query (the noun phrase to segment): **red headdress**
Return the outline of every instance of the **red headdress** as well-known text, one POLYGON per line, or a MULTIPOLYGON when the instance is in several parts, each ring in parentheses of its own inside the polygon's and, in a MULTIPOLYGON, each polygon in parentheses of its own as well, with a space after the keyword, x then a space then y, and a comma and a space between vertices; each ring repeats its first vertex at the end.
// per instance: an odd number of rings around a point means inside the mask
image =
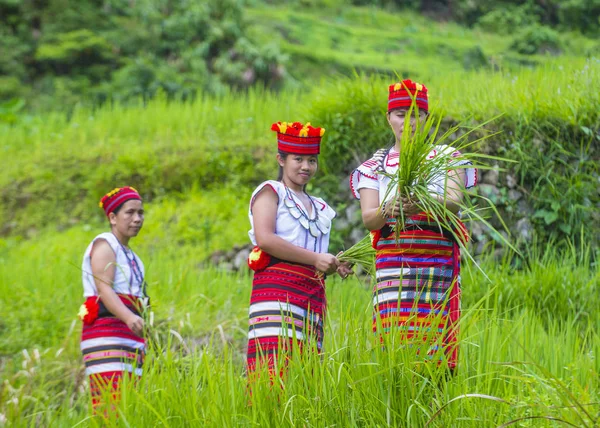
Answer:
POLYGON ((271 127, 272 130, 277 132, 278 146, 278 150, 288 153, 307 155, 318 155, 320 152, 320 146, 321 138, 325 132, 325 129, 312 127, 309 122, 303 125, 299 122, 288 123, 286 122, 276 122, 271 127))
POLYGON ((127 201, 130 200, 141 200, 139 193, 132 187, 127 186, 120 188, 116 188, 102 197, 99 203, 99 206, 104 209, 106 216, 108 217, 110 213, 127 201))
POLYGON ((414 82, 410 79, 406 79, 401 82, 393 84, 389 86, 388 107, 388 111, 398 108, 409 108, 411 105, 414 99, 418 108, 428 112, 428 91, 425 85, 414 82))

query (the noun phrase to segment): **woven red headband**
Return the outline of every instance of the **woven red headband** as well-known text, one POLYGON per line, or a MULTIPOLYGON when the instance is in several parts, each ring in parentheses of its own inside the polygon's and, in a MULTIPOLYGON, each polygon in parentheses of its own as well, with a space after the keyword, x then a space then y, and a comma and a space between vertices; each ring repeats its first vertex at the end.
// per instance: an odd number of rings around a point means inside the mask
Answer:
POLYGON ((116 188, 102 197, 99 203, 99 206, 104 209, 107 218, 111 212, 112 212, 124 203, 129 200, 142 200, 137 190, 132 187, 126 186, 121 188, 116 188))
POLYGON ((282 152, 305 155, 318 155, 320 152, 320 145, 321 139, 326 129, 312 127, 309 122, 303 125, 299 122, 288 123, 286 122, 276 122, 271 127, 272 130, 277 132, 278 150, 282 152))
POLYGON ((411 106, 414 99, 418 108, 428 112, 428 91, 425 85, 414 82, 410 79, 406 79, 401 82, 393 84, 389 86, 388 107, 388 111, 399 108, 408 108, 411 106))

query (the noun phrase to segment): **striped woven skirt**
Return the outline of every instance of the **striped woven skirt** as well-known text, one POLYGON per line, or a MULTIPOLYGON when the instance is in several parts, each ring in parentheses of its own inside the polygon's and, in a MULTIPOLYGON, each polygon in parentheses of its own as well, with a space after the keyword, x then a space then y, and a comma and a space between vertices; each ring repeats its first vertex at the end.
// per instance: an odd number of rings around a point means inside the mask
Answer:
POLYGON ((307 346, 315 346, 318 353, 322 349, 324 318, 326 307, 325 284, 323 279, 313 267, 285 262, 279 262, 254 273, 249 312, 249 324, 247 362, 249 374, 266 364, 272 375, 279 366, 279 374, 285 363, 285 358, 295 345, 301 350, 307 346))
MULTIPOLYGON (((376 245, 376 278, 373 296, 374 311, 373 320, 373 331, 394 332, 399 333, 401 341, 407 343, 414 343, 419 354, 423 347, 427 348, 428 358, 441 362, 445 360, 451 369, 457 365, 457 335, 460 312, 460 251, 455 241, 441 233, 423 216, 417 216, 405 222, 410 230, 401 231, 397 239, 394 231, 387 237, 381 236, 376 245)), ((387 225, 393 227, 395 220, 390 219, 387 225)))
MULTIPOLYGON (((92 403, 94 409, 103 402, 103 395, 109 393, 114 401, 120 398, 119 388, 122 378, 126 375, 134 378, 142 375, 142 368, 145 352, 145 341, 143 337, 138 336, 129 329, 125 323, 110 314, 106 309, 102 308, 97 319, 91 324, 83 324, 81 343, 80 346, 83 356, 86 372, 89 377, 92 403)), ((123 303, 136 313, 137 298, 131 296, 119 295, 123 303)))

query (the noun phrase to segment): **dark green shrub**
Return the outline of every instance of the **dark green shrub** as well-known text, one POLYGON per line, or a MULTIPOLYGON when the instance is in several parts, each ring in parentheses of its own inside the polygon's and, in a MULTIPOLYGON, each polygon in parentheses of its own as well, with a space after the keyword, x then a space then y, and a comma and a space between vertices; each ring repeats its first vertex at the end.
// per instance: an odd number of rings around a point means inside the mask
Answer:
POLYGON ((489 65, 488 59, 482 49, 479 45, 474 47, 467 50, 463 55, 463 67, 467 70, 477 69, 489 65))
POLYGON ((101 36, 87 29, 82 29, 48 37, 38 48, 35 55, 35 59, 42 64, 49 64, 56 73, 61 74, 74 74, 85 73, 89 74, 89 67, 96 64, 111 64, 115 59, 112 50, 112 46, 101 36))
POLYGON ((501 34, 510 34, 517 30, 527 26, 533 25, 539 22, 539 18, 535 12, 535 8, 529 3, 521 5, 508 5, 505 7, 494 9, 481 16, 477 21, 476 26, 485 31, 501 34))
POLYGON ((553 54, 558 54, 561 50, 561 43, 558 33, 554 30, 548 27, 540 25, 531 25, 518 32, 509 48, 519 53, 527 55, 540 54, 544 54, 548 53, 553 54))
POLYGON ((560 27, 569 30, 578 30, 584 33, 596 35, 600 34, 600 0, 564 0, 559 2, 558 13, 558 18, 560 23, 560 27))

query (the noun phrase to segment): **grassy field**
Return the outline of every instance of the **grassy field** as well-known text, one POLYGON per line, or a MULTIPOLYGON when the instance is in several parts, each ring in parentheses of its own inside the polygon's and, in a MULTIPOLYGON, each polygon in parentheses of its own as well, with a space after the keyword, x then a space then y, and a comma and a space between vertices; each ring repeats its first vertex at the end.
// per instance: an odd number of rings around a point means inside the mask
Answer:
MULTIPOLYGON (((479 271, 467 265, 463 270, 463 317, 461 323, 460 371, 452 379, 430 365, 421 366, 414 350, 391 344, 386 352, 376 346, 370 328, 371 304, 370 285, 356 279, 344 282, 332 278, 328 283, 328 313, 324 359, 293 360, 284 387, 273 389, 262 383, 249 400, 244 373, 244 352, 251 277, 245 273, 236 275, 200 267, 199 249, 192 245, 175 245, 169 237, 158 237, 152 229, 162 210, 150 207, 147 232, 134 246, 146 263, 154 312, 151 318, 151 346, 143 383, 136 389, 127 389, 118 420, 108 421, 111 426, 234 426, 423 426, 431 420, 430 426, 497 426, 521 418, 547 418, 521 420, 517 426, 597 426, 600 396, 598 285, 600 270, 590 264, 589 253, 565 252, 561 258, 554 250, 532 254, 533 263, 516 271, 507 259, 502 263, 482 262, 492 281, 485 281, 479 271)), ((28 242, 5 241, 0 253, 0 338, 2 382, 0 389, 0 417, 15 426, 97 426, 102 420, 88 417, 88 396, 78 346, 81 326, 75 315, 82 300, 79 264, 82 251, 97 231, 76 227, 61 234, 48 233, 28 242)))

